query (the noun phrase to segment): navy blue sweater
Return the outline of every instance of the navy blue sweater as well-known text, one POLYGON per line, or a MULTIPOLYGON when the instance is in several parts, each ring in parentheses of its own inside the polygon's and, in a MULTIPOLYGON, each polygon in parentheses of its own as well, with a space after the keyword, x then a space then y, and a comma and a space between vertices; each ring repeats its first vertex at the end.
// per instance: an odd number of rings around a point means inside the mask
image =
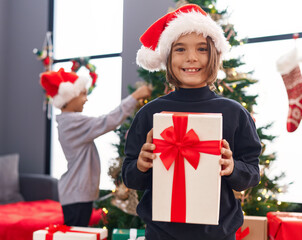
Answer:
POLYGON ((256 130, 254 122, 247 110, 235 101, 217 95, 207 87, 193 89, 180 89, 158 98, 152 101, 139 110, 131 126, 128 134, 125 148, 126 158, 123 164, 122 173, 123 181, 127 187, 138 190, 143 190, 144 194, 137 208, 137 213, 146 222, 146 236, 147 240, 170 240, 177 239, 182 240, 186 239, 203 240, 224 240, 235 239, 235 232, 243 224, 243 216, 241 206, 239 200, 236 200, 232 190, 241 191, 257 185, 260 181, 259 166, 258 166, 261 149, 261 145, 256 130), (233 153, 234 165, 233 173, 229 176, 223 176, 221 180, 221 191, 220 208, 219 225, 188 224, 152 221, 152 168, 144 173, 137 169, 137 160, 142 146, 145 142, 147 133, 153 128, 153 114, 163 111, 186 112, 215 113, 222 113, 223 117, 223 138, 227 140, 233 153))

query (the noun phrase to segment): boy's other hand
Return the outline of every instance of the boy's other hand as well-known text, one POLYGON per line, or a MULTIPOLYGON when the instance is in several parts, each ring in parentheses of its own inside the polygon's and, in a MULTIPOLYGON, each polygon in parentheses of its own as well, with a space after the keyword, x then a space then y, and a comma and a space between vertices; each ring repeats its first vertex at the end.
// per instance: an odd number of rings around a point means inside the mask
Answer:
POLYGON ((227 176, 231 175, 234 169, 234 161, 232 155, 232 151, 230 150, 229 143, 224 139, 223 138, 221 152, 221 157, 222 157, 219 162, 220 166, 221 164, 222 169, 220 173, 221 176, 227 176))
POLYGON ((141 172, 145 172, 149 169, 153 167, 153 161, 156 157, 156 156, 153 152, 153 151, 155 148, 155 144, 152 143, 153 137, 153 129, 151 129, 148 133, 147 135, 146 142, 142 147, 139 155, 137 163, 137 167, 141 172))
POLYGON ((143 99, 147 98, 151 96, 151 88, 145 85, 144 85, 140 87, 135 90, 132 94, 133 97, 137 100, 143 99))

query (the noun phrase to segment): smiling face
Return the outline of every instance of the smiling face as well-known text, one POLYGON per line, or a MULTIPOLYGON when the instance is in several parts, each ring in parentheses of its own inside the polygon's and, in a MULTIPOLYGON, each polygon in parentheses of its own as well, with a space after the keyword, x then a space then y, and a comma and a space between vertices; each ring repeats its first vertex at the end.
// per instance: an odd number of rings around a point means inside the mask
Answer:
POLYGON ((166 73, 166 77, 167 81, 176 87, 189 88, 195 88, 202 87, 208 85, 211 89, 215 88, 213 84, 217 78, 217 73, 219 69, 220 65, 220 54, 215 47, 214 43, 210 37, 204 38, 203 35, 199 35, 195 33, 190 33, 192 34, 187 34, 180 37, 172 44, 170 53, 167 60, 166 65, 167 70, 166 73))
POLYGON ((198 35, 195 33, 191 33, 182 36, 177 40, 173 43, 171 51, 171 70, 176 79, 179 81, 179 87, 186 88, 198 88, 206 86, 207 84, 206 82, 208 78, 207 68, 208 60, 208 47, 207 40, 202 35, 198 35))

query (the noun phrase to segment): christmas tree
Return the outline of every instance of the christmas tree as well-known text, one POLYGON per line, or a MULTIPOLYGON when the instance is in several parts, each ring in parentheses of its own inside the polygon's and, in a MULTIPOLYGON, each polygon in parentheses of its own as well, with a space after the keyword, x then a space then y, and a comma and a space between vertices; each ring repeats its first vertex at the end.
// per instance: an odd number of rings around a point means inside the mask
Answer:
MULTIPOLYGON (((284 190, 286 186, 279 186, 278 181, 285 175, 283 173, 270 179, 268 175, 270 166, 276 159, 275 153, 266 153, 266 145, 270 143, 274 140, 275 136, 265 134, 271 126, 271 124, 257 128, 258 134, 262 144, 262 152, 260 158, 261 180, 258 186, 242 192, 234 192, 236 198, 240 199, 244 213, 247 215, 265 216, 268 211, 289 211, 294 209, 295 205, 278 201, 277 195, 284 190)), ((115 131, 120 139, 120 143, 116 145, 119 156, 112 164, 109 170, 109 175, 113 178, 116 188, 114 192, 108 194, 110 200, 98 202, 99 207, 105 207, 108 211, 107 217, 108 223, 103 225, 107 226, 110 233, 111 227, 128 228, 132 227, 141 228, 145 225, 135 214, 135 208, 142 193, 127 188, 123 185, 121 177, 121 170, 124 157, 124 149, 127 132, 133 119, 134 115, 126 120, 124 124, 115 131)), ((241 57, 229 59, 224 60, 216 83, 216 93, 225 97, 233 99, 237 101, 245 107, 255 120, 253 108, 256 104, 257 95, 248 95, 248 87, 258 82, 251 77, 252 72, 240 72, 238 69, 245 64, 241 61, 241 57)), ((216 22, 222 26, 226 37, 232 48, 244 44, 244 40, 238 40, 236 32, 233 25, 229 23, 225 17, 227 10, 218 11, 215 7, 216 0, 175 0, 176 4, 175 8, 169 10, 169 11, 188 3, 192 3, 200 5, 216 22)), ((143 101, 139 104, 137 110, 148 102, 173 90, 165 81, 165 71, 155 72, 150 72, 140 68, 138 74, 145 84, 152 86, 153 90, 151 98, 143 101)), ((129 87, 130 94, 136 87, 129 87)))

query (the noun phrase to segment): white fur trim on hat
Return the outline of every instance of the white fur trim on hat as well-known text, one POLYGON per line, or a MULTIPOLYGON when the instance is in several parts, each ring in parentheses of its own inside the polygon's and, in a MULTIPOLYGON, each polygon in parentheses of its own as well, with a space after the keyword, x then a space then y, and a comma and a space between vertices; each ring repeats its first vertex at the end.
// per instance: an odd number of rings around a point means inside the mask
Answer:
POLYGON ((298 50, 295 48, 294 47, 291 51, 283 55, 277 60, 276 64, 278 72, 280 72, 281 75, 286 74, 287 74, 293 70, 299 63, 298 54, 298 50))
POLYGON ((61 109, 62 107, 74 98, 79 96, 80 94, 83 90, 87 90, 87 88, 89 85, 89 81, 91 81, 92 80, 84 76, 79 76, 77 80, 73 83, 69 82, 62 82, 59 86, 58 93, 57 95, 53 97, 53 105, 56 107, 61 109))
POLYGON ((138 50, 136 61, 138 65, 150 71, 166 70, 166 62, 171 49, 172 44, 181 36, 187 34, 194 32, 198 34, 202 34, 206 38, 208 35, 212 39, 216 48, 222 55, 228 52, 230 47, 224 35, 222 28, 208 15, 206 16, 194 10, 190 12, 181 12, 177 14, 177 17, 169 22, 164 30, 161 35, 158 44, 157 49, 154 51, 143 46, 138 50))

